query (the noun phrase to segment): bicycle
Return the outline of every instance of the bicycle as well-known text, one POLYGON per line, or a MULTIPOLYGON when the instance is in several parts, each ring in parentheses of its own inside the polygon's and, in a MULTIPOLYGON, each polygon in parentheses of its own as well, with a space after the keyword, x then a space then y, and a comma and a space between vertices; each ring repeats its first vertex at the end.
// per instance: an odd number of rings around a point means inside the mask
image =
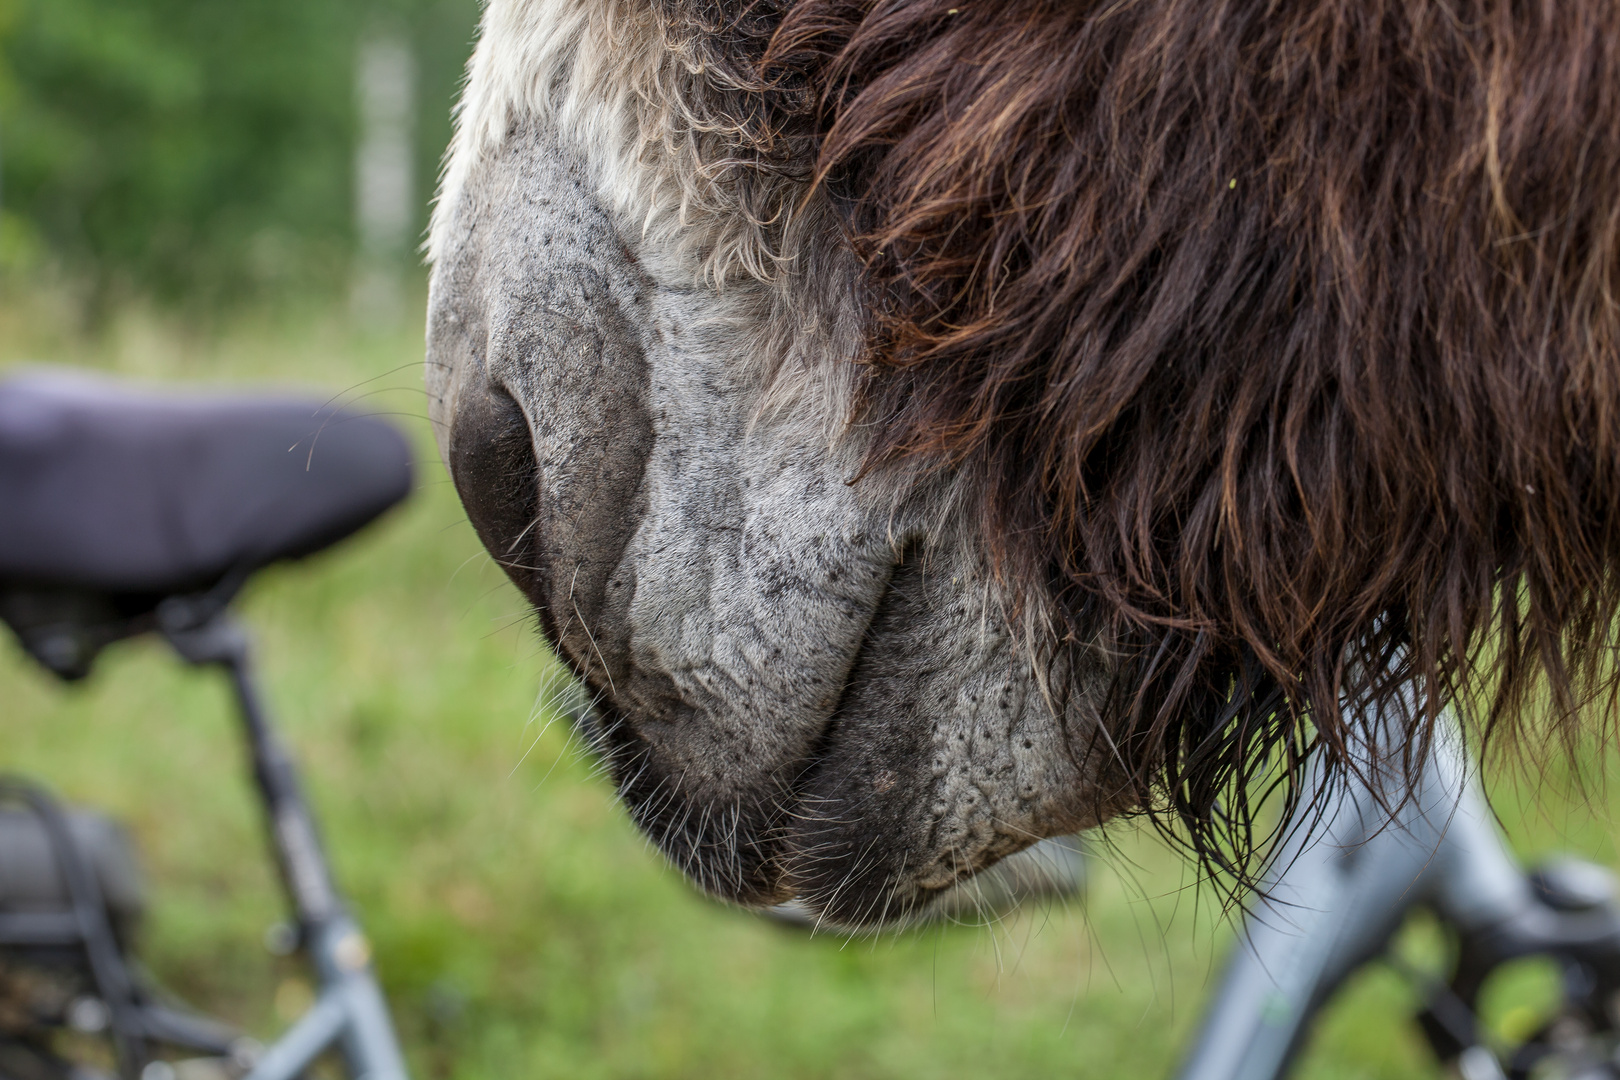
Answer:
POLYGON ((1417 987, 1425 1004, 1415 1019, 1437 1060, 1467 1080, 1606 1080, 1620 1079, 1620 906, 1613 877, 1594 864, 1562 859, 1526 873, 1505 845, 1452 721, 1437 733, 1416 790, 1403 800, 1398 770, 1382 769, 1382 799, 1371 789, 1340 783, 1319 808, 1300 807, 1273 862, 1276 872, 1262 884, 1266 899, 1251 903, 1239 937, 1196 1036, 1176 1075, 1179 1080, 1274 1080, 1291 1074, 1315 1018, 1349 977, 1368 961, 1387 958, 1417 987), (1480 1021, 1481 994, 1493 974, 1510 962, 1536 956, 1551 958, 1561 971, 1562 1001, 1526 1039, 1516 1045, 1501 1044, 1480 1021), (1414 908, 1432 911, 1453 944, 1442 978, 1414 970, 1388 954, 1393 937, 1414 908))
POLYGON ((278 1040, 263 1048, 226 1024, 170 1004, 131 961, 131 928, 143 904, 129 842, 108 818, 64 807, 40 785, 14 777, 0 781, 0 843, 0 983, 28 1007, 0 1012, 0 1076, 8 1080, 89 1080, 106 1074, 58 1055, 53 1042, 70 1026, 107 1035, 119 1080, 175 1080, 171 1056, 188 1054, 185 1076, 294 1080, 334 1045, 356 1079, 406 1080, 405 1064, 362 930, 337 889, 296 771, 256 688, 249 638, 229 607, 251 575, 269 564, 314 554, 353 534, 408 496, 413 481, 410 449, 392 424, 294 399, 137 391, 106 379, 57 372, 20 375, 0 383, 0 612, 29 655, 65 682, 84 679, 106 646, 138 634, 160 634, 187 664, 220 669, 230 678, 274 857, 292 914, 289 949, 302 951, 320 986, 314 1003, 278 1040))

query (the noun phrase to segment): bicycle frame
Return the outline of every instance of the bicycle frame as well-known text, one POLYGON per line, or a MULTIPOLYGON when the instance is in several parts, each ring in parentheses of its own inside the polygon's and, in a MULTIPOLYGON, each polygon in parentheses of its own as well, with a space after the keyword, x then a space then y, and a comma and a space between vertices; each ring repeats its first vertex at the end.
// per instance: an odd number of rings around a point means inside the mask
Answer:
MULTIPOLYGON (((1491 959, 1568 947, 1570 916, 1549 912, 1507 848, 1465 756, 1455 723, 1441 725, 1417 787, 1392 820, 1370 790, 1340 783, 1323 809, 1301 810, 1263 888, 1268 899, 1253 904, 1197 1036, 1177 1075, 1180 1080, 1271 1080, 1284 1074, 1304 1040, 1309 1019, 1357 966, 1381 953, 1413 906, 1424 903, 1464 938, 1490 942, 1491 959), (1320 812, 1320 821, 1308 822, 1302 815, 1320 812)), ((1469 1080, 1505 1076, 1495 1057, 1477 1044, 1470 1027, 1460 1064, 1469 1080)), ((1611 913, 1589 916, 1598 937, 1616 931, 1611 913)), ((1391 805, 1400 797, 1391 777, 1391 805)))
POLYGON ((321 989, 313 1006, 258 1058, 245 1080, 297 1080, 322 1052, 337 1044, 356 1080, 408 1080, 405 1065, 384 999, 370 963, 370 946, 354 918, 349 914, 334 883, 294 765, 270 723, 254 683, 248 636, 222 605, 176 598, 158 608, 159 628, 183 658, 194 665, 221 666, 230 674, 248 745, 254 779, 266 811, 272 850, 291 903, 300 941, 309 957, 321 989))

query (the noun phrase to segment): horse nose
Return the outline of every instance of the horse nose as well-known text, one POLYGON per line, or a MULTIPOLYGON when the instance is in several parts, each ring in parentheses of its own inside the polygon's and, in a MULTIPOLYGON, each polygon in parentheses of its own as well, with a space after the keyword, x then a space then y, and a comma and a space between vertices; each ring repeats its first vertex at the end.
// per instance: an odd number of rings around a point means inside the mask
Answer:
POLYGON ((506 389, 482 379, 458 393, 447 439, 447 464, 469 517, 484 547, 532 602, 541 601, 543 558, 536 526, 539 512, 539 471, 528 422, 522 409, 506 389))

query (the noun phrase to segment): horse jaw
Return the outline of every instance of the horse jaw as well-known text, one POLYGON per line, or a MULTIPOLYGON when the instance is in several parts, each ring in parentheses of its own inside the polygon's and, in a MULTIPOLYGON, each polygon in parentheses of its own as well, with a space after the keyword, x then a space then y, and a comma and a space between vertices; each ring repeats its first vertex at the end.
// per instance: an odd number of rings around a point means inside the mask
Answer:
POLYGON ((960 879, 1039 839, 1091 823, 1098 782, 1076 759, 1098 730, 1095 699, 1074 687, 1102 687, 1104 672, 1072 671, 1073 658, 1037 663, 1037 634, 1014 630, 984 569, 978 532, 950 478, 855 478, 863 444, 844 424, 859 335, 851 305, 853 268, 823 205, 785 177, 715 178, 686 107, 702 85, 664 42, 650 14, 628 3, 498 0, 488 8, 433 229, 427 379, 444 455, 480 537, 535 606, 548 639, 594 695, 596 719, 588 727, 633 817, 679 867, 716 895, 754 905, 797 896, 834 923, 857 926, 905 917, 960 879))

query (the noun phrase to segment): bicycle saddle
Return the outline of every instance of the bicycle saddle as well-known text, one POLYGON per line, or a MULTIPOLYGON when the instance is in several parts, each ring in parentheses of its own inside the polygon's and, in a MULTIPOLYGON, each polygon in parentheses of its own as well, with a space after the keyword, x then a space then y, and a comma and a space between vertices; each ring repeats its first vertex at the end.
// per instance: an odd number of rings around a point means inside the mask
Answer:
POLYGON ((412 468, 408 445, 395 427, 378 418, 296 399, 138 389, 82 373, 31 372, 0 382, 0 600, 0 614, 28 640, 21 623, 40 621, 17 607, 22 597, 73 597, 80 608, 93 599, 106 621, 109 602, 123 619, 154 610, 165 597, 204 592, 278 560, 307 556, 348 536, 403 499, 410 491, 412 468))

